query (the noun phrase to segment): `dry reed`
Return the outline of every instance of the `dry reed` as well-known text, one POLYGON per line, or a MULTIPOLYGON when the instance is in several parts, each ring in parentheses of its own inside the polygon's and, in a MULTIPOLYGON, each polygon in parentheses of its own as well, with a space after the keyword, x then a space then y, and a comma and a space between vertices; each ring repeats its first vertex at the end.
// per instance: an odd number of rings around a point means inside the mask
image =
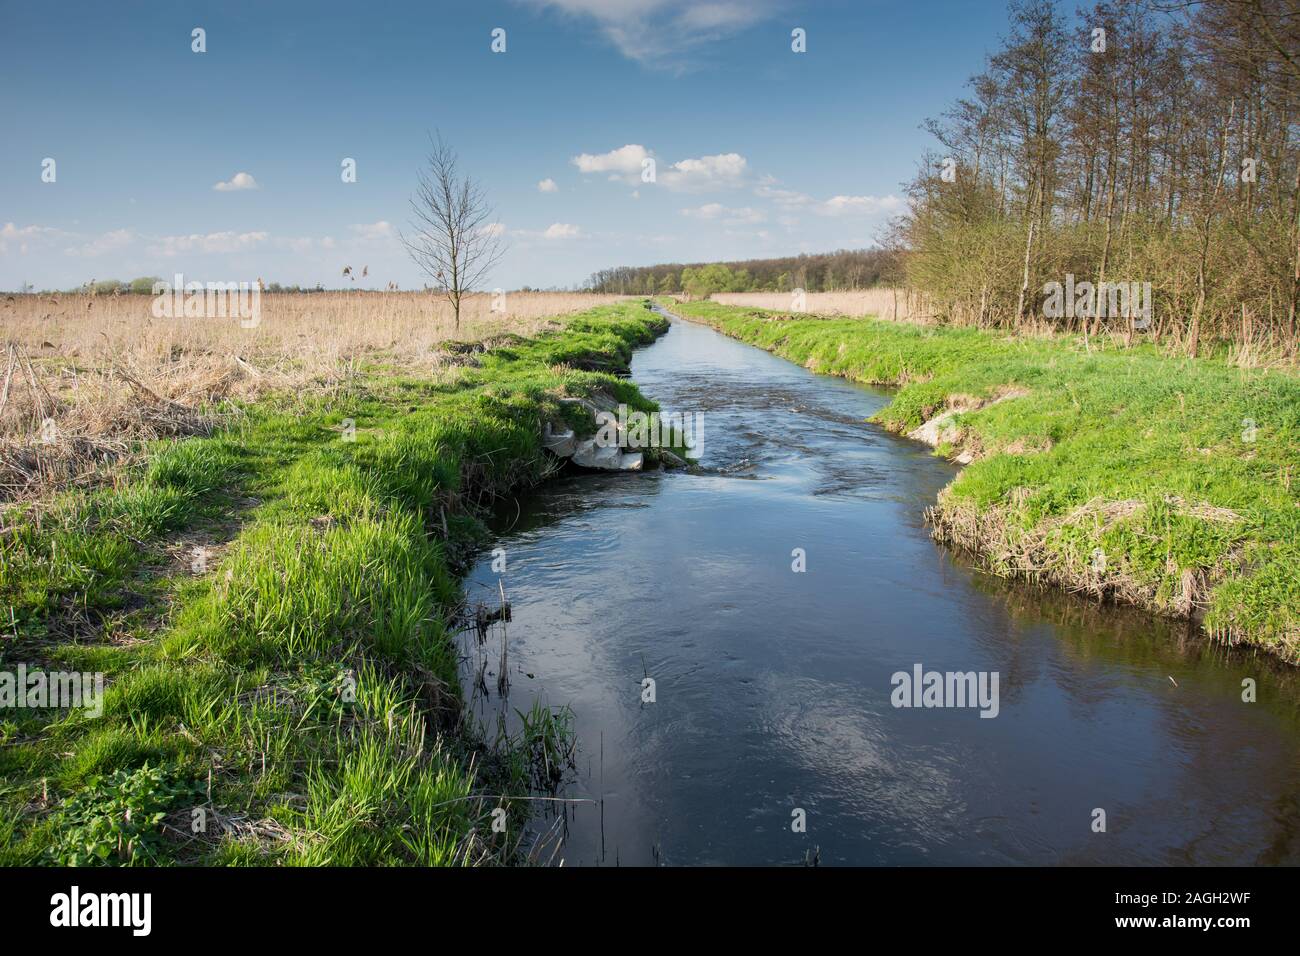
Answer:
POLYGON ((334 390, 378 362, 414 374, 433 373, 458 359, 441 346, 450 340, 476 340, 507 332, 530 336, 555 325, 552 317, 619 301, 627 297, 581 293, 516 292, 505 295, 505 311, 492 312, 492 295, 476 294, 463 299, 460 330, 455 330, 448 302, 424 292, 325 292, 321 293, 262 293, 260 323, 245 329, 237 318, 154 318, 149 295, 6 294, 0 301, 0 501, 32 497, 64 485, 95 483, 104 470, 144 439, 203 432, 212 426, 224 402, 254 400, 273 391, 305 393, 334 390))
MULTIPOLYGON (((806 293, 806 311, 810 314, 860 317, 869 315, 880 319, 924 323, 925 318, 915 296, 907 290, 881 287, 851 291, 806 293)), ((754 292, 750 293, 715 293, 710 297, 712 301, 727 305, 784 311, 792 311, 792 294, 787 292, 766 293, 754 292)))

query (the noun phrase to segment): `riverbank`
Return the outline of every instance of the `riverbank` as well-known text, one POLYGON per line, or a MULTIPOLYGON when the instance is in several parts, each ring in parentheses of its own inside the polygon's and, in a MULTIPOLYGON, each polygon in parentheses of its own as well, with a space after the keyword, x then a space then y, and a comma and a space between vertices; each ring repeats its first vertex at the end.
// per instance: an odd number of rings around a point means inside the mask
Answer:
POLYGON ((935 538, 970 551, 993 573, 1057 586, 1195 621, 1211 637, 1265 650, 1295 664, 1300 659, 1300 382, 1289 372, 1239 369, 1220 360, 1169 358, 1150 346, 1085 350, 1081 340, 1008 337, 971 329, 935 328, 869 319, 828 319, 696 302, 671 304, 672 311, 816 371, 867 383, 900 387, 893 401, 873 418, 887 429, 935 444, 938 452, 969 464, 939 496, 929 514, 935 538))
POLYGON ((557 466, 543 449, 543 421, 565 423, 583 435, 595 430, 583 405, 561 399, 602 393, 639 410, 653 410, 632 384, 611 374, 626 367, 633 349, 664 333, 669 323, 635 303, 604 307, 560 319, 557 331, 444 346, 456 360, 433 378, 377 365, 336 392, 312 395, 277 394, 245 407, 212 435, 154 444, 105 486, 7 508, 0 526, 0 607, 7 609, 1 669, 103 675, 102 707, 51 708, 47 697, 10 701, 0 711, 0 864, 465 864, 511 859, 517 851, 533 759, 555 745, 556 722, 536 719, 523 736, 486 746, 462 724, 454 631, 464 562, 485 537, 479 514, 495 497, 542 481, 557 466), (505 833, 491 826, 496 808, 507 810, 505 833))

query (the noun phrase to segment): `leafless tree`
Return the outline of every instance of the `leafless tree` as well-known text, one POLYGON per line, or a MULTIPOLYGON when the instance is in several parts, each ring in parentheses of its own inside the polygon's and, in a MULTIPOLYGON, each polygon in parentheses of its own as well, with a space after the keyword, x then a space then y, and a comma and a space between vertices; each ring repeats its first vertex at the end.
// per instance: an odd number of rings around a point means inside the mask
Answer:
POLYGON ((437 134, 430 136, 430 153, 418 177, 417 189, 410 201, 411 208, 410 233, 402 233, 402 241, 415 263, 433 282, 432 288, 446 298, 452 306, 457 332, 459 328, 462 297, 482 281, 505 252, 499 225, 493 221, 494 212, 479 184, 460 171, 456 152, 437 134))

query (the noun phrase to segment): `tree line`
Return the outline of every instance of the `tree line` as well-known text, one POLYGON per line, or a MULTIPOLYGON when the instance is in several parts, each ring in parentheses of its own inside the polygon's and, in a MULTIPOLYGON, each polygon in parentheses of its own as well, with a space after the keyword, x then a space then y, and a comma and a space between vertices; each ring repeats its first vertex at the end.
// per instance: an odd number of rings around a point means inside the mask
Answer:
POLYGON ((840 250, 831 253, 708 263, 674 263, 635 267, 623 266, 604 269, 593 273, 585 285, 592 292, 622 294, 687 293, 698 297, 716 292, 787 291, 799 288, 812 292, 858 289, 902 280, 901 265, 895 252, 882 249, 840 250))
POLYGON ((1069 280, 1095 290, 1109 283, 1151 283, 1150 322, 1117 321, 1083 297, 1064 324, 1085 334, 1121 329, 1130 338, 1137 329, 1194 355, 1212 341, 1229 341, 1235 349, 1296 352, 1300 281, 1300 165, 1297 161, 1300 79, 1300 0, 1206 0, 1200 1, 1102 0, 1067 20, 1053 0, 1012 0, 1007 39, 969 83, 969 92, 926 126, 939 142, 909 186, 909 210, 894 226, 892 242, 905 251, 906 282, 924 295, 939 320, 983 326, 1013 327, 1044 321, 1045 287, 1069 280))

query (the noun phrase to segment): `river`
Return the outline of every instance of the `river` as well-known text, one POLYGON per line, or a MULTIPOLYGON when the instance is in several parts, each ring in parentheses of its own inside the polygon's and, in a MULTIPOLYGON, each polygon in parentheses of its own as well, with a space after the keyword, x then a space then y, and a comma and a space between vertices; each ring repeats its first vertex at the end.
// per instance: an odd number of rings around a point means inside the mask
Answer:
MULTIPOLYGON (((534 701, 573 709, 578 745, 576 768, 563 788, 558 841, 542 857, 566 865, 796 864, 817 860, 821 865, 1240 864, 1300 862, 1300 692, 1294 671, 1198 639, 1185 624, 998 580, 930 540, 921 513, 958 470, 923 447, 864 421, 889 401, 889 393, 813 373, 697 324, 675 320, 668 334, 634 355, 632 379, 666 411, 704 414, 703 473, 663 472, 563 476, 501 510, 495 546, 504 550, 504 575, 487 553, 465 581, 468 600, 497 603, 499 577, 513 608, 508 628, 510 693, 474 694, 471 711, 487 726, 503 718, 512 727, 534 701), (997 673, 997 708, 894 707, 895 674, 923 671, 997 673), (1256 681, 1256 702, 1242 701, 1245 678, 1256 681)), ((555 820, 545 809, 534 823, 540 833, 555 820)))

